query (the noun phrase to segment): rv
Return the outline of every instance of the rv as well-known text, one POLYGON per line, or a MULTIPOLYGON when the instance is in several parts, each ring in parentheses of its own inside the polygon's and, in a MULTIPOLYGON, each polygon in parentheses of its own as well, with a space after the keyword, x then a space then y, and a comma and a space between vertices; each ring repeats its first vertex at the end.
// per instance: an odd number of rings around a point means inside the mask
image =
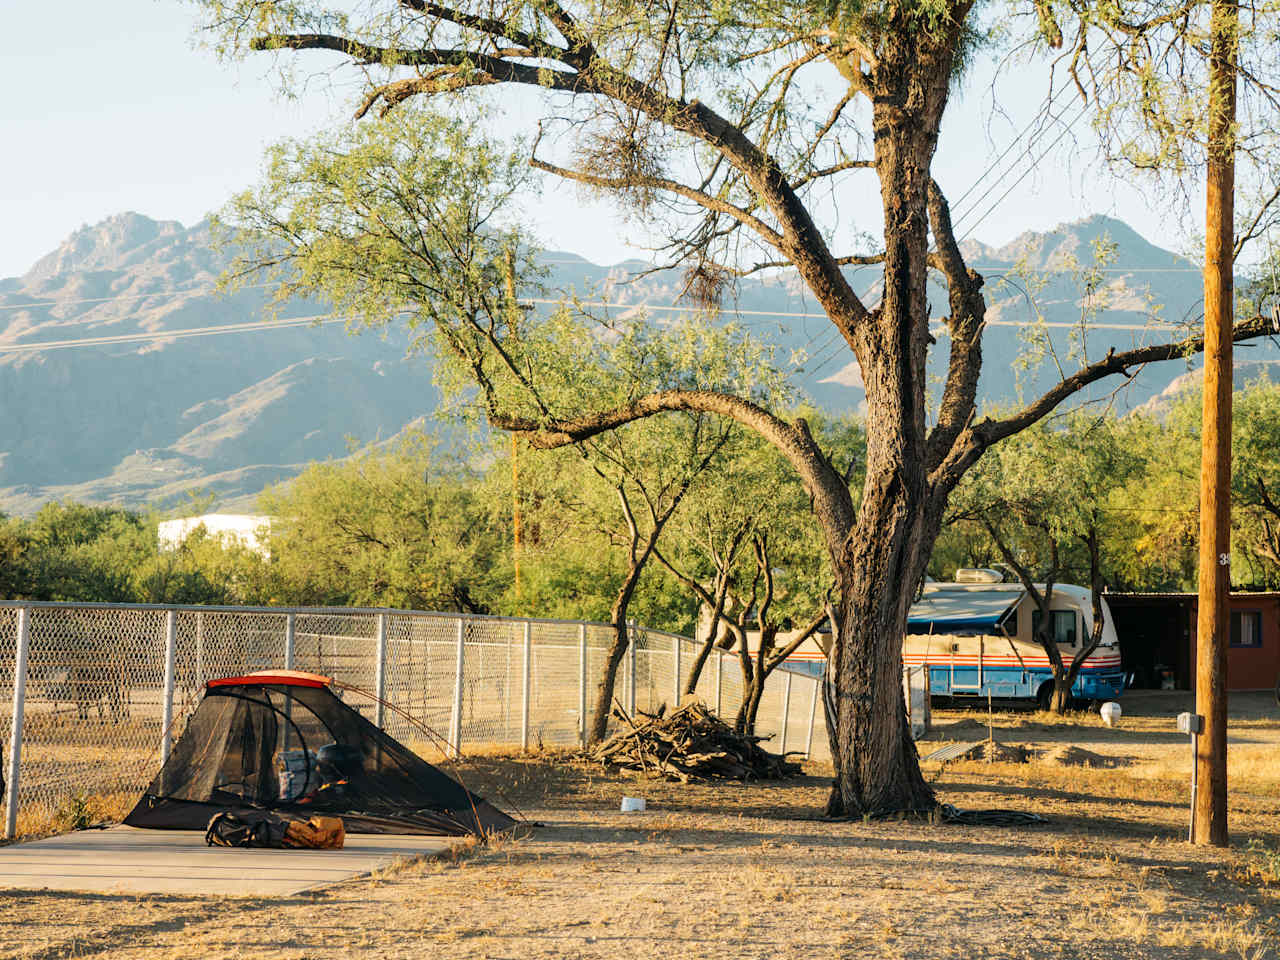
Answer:
MULTIPOLYGON (((1051 660, 1034 637, 1040 611, 1022 584, 1002 582, 1002 573, 992 570, 960 569, 955 582, 925 582, 921 596, 911 605, 903 648, 903 666, 910 673, 925 669, 931 697, 972 697, 1032 700, 1047 708, 1053 694, 1051 660)), ((1100 600, 1105 616, 1101 643, 1086 660, 1073 687, 1074 698, 1097 702, 1114 699, 1122 694, 1125 681, 1114 623, 1104 599, 1100 600)), ((1052 628, 1066 666, 1093 632, 1092 598, 1089 589, 1069 584, 1054 584, 1050 604, 1052 628)), ((829 634, 821 634, 802 645, 786 662, 786 668, 814 675, 822 674, 829 634)), ((758 644, 758 633, 748 632, 749 641, 758 644)), ((779 646, 788 642, 785 634, 778 635, 779 646)))
MULTIPOLYGON (((1029 699, 1047 708, 1052 696, 1053 685, 1050 658, 1034 637, 1041 612, 1022 584, 998 582, 996 571, 961 571, 954 583, 926 582, 921 596, 910 608, 903 648, 904 668, 927 670, 928 689, 932 696, 1029 699)), ((1104 621, 1101 642, 1083 664, 1072 690, 1075 699, 1101 702, 1121 696, 1125 683, 1117 637, 1105 599, 1101 599, 1104 621)), ((1092 596, 1088 589, 1070 584, 1055 584, 1050 598, 1051 627, 1065 666, 1088 640, 1093 630, 1092 596)))

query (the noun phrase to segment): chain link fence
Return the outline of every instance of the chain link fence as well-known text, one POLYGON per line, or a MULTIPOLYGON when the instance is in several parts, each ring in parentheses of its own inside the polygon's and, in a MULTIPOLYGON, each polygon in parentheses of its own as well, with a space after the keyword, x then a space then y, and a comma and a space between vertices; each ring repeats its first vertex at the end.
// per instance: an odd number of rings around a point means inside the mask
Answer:
MULTIPOLYGON (((44 603, 0 604, 0 738, 5 737, 5 837, 48 831, 65 810, 91 796, 126 808, 154 775, 197 704, 207 680, 259 670, 294 669, 322 674, 357 690, 343 693, 354 708, 423 755, 518 748, 581 746, 614 631, 606 624, 380 610, 180 607, 44 603)), ((614 694, 632 712, 676 703, 701 645, 682 636, 632 626, 614 694)), ((827 758, 818 678, 780 668, 769 676, 755 731, 771 738, 771 750, 827 758)), ((718 713, 731 721, 744 695, 736 656, 715 650, 702 670, 695 692, 718 713)))

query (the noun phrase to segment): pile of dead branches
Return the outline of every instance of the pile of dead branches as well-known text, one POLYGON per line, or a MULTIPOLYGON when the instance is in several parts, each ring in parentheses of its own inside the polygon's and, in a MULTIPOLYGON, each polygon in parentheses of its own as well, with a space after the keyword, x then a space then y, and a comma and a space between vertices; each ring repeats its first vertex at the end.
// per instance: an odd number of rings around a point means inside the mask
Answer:
POLYGON ((740 734, 712 713, 700 701, 690 701, 669 714, 664 711, 651 715, 640 712, 635 719, 616 706, 612 714, 624 728, 588 752, 587 757, 610 768, 640 770, 652 776, 688 783, 692 780, 717 779, 755 780, 780 779, 800 775, 801 765, 761 749, 759 743, 769 738, 740 734))

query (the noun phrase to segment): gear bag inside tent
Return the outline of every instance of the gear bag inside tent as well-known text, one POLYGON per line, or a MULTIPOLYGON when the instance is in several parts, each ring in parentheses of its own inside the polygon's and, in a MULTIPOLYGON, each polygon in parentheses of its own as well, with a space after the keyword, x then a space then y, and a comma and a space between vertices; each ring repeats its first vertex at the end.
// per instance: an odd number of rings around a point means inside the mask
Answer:
POLYGON ((348 833, 463 835, 505 830, 515 825, 514 820, 417 755, 348 706, 330 689, 331 678, 292 671, 273 671, 209 681, 204 696, 166 762, 124 823, 141 828, 204 830, 213 815, 225 811, 241 814, 264 810, 306 817, 317 814, 341 817, 348 833))

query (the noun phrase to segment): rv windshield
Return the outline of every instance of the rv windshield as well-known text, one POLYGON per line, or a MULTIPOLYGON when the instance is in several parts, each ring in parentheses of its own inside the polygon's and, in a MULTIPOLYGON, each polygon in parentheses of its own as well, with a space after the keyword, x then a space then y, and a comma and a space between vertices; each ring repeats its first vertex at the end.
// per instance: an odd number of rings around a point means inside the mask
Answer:
MULTIPOLYGON (((1061 646, 1075 646, 1077 634, 1076 619, 1076 610, 1050 610, 1053 637, 1056 643, 1061 646)), ((1033 611, 1032 626, 1033 637, 1039 634, 1041 619, 1040 610, 1033 611)))

